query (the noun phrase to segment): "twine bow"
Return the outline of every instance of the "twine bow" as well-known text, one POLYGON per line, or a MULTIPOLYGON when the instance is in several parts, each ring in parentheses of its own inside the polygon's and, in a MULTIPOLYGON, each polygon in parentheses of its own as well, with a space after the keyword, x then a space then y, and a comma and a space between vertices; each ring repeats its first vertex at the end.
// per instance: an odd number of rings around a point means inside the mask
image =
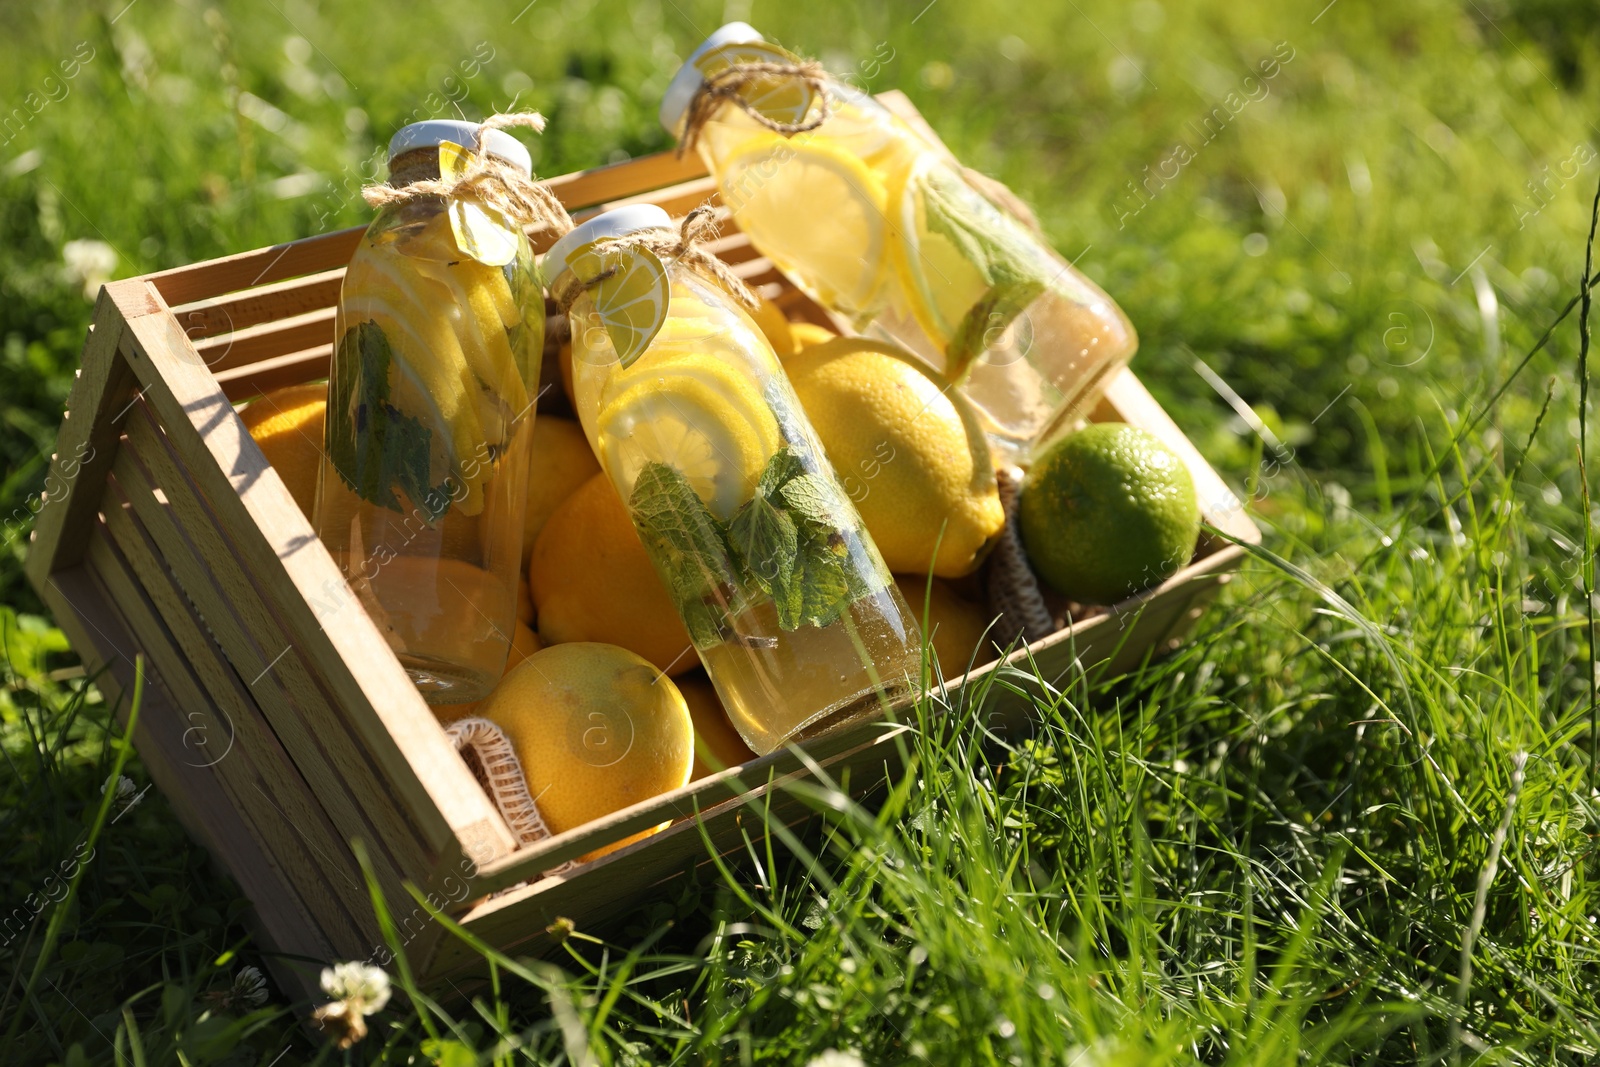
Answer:
MULTIPOLYGON (((717 284, 748 309, 754 310, 759 304, 756 297, 727 263, 703 247, 702 239, 716 236, 717 226, 711 205, 701 205, 688 213, 677 228, 655 227, 596 242, 597 251, 603 252, 611 248, 642 247, 651 250, 666 263, 674 262, 682 264, 717 284)), ((619 267, 611 265, 586 281, 580 281, 570 272, 564 272, 563 277, 572 279, 563 283, 559 278, 550 293, 564 315, 581 292, 593 289, 618 273, 619 267)))
POLYGON ((566 210, 545 183, 537 182, 513 165, 488 153, 485 134, 488 130, 525 127, 542 133, 546 121, 539 113, 529 111, 494 114, 481 123, 476 149, 468 149, 469 161, 464 171, 454 179, 426 179, 400 184, 382 183, 363 187, 362 194, 367 203, 376 208, 400 205, 431 197, 450 199, 470 198, 503 214, 525 229, 547 229, 559 235, 569 231, 573 224, 566 210))
POLYGON ((732 101, 760 125, 776 133, 788 135, 814 130, 823 124, 831 113, 831 102, 826 91, 827 74, 820 63, 810 60, 789 63, 761 62, 737 64, 706 75, 691 101, 687 113, 684 131, 677 150, 678 158, 695 145, 701 130, 722 103, 732 101), (742 95, 742 90, 765 78, 793 78, 802 81, 811 88, 818 102, 815 117, 794 123, 781 122, 767 115, 742 95))

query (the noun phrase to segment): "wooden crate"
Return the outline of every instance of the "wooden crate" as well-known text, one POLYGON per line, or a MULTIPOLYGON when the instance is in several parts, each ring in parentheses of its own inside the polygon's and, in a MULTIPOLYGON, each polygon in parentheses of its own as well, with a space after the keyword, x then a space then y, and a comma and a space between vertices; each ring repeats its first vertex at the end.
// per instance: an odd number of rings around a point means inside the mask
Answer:
MULTIPOLYGON (((207 845, 255 905, 260 944, 287 992, 310 995, 327 960, 387 958, 351 842, 362 842, 398 922, 411 964, 424 981, 438 984, 470 973, 480 960, 416 909, 402 886, 410 882, 485 941, 515 953, 538 952, 558 916, 592 929, 710 856, 707 847, 734 849, 767 818, 796 822, 809 812, 784 786, 824 768, 859 792, 882 780, 896 753, 894 724, 863 724, 724 772, 567 833, 521 848, 345 584, 334 562, 234 412, 234 403, 273 388, 327 376, 338 288, 362 230, 353 229, 114 283, 102 290, 51 468, 64 490, 41 508, 28 566, 31 579, 108 697, 125 710, 137 654, 145 657, 147 685, 135 742, 144 763, 191 833, 207 845), (547 878, 541 872, 670 817, 671 828, 589 864, 547 878)), ((1156 589, 1037 643, 1027 653, 1046 677, 1064 680, 1085 667, 1120 670, 1179 640, 1243 555, 1236 545, 1206 540, 1190 565, 1156 589)), ((715 195, 697 157, 666 154, 552 180, 557 195, 578 216, 626 202, 653 202, 678 215, 715 195)), ((1188 464, 1213 524, 1248 542, 1259 536, 1221 481, 1131 373, 1123 373, 1093 417, 1142 425, 1174 447, 1188 464)), ((713 248, 794 318, 829 320, 728 225, 713 248)), ((1028 702, 997 685, 989 710, 999 724, 1016 720, 1028 702)), ((905 99, 890 93, 885 102, 916 121, 905 99)), ((976 683, 994 664, 951 688, 976 683)))

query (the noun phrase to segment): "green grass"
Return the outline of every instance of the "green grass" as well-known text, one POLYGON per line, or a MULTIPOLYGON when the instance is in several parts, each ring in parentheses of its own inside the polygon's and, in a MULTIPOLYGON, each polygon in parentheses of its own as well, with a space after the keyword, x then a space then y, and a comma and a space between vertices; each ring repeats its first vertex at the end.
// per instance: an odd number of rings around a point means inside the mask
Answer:
MULTIPOLYGON (((824 782, 814 795, 829 833, 806 841, 756 838, 740 861, 603 934, 579 929, 552 962, 497 960, 498 989, 444 1010, 397 996, 348 1055, 304 1034, 280 997, 255 1010, 228 992, 240 967, 259 962, 238 892, 184 835, 134 757, 95 834, 120 741, 96 689, 59 675, 75 661, 20 577, 25 535, 0 548, 6 687, 0 694, 0 916, 21 916, 0 948, 8 1063, 802 1063, 828 1049, 855 1050, 865 1063, 1589 1064, 1600 1055, 1600 978, 1591 663, 1577 310, 1535 348, 1579 289, 1598 165, 1594 106, 1600 39, 1586 6, 1560 0, 1446 3, 991 4, 943 0, 925 9, 757 4, 756 24, 877 89, 904 89, 962 157, 1033 201, 1055 243, 1120 300, 1141 331, 1140 373, 1269 530, 1266 546, 1183 650, 1128 677, 1082 679, 1039 700, 1034 738, 986 739, 979 707, 924 706, 894 791, 863 809, 824 782), (1282 42, 1293 57, 1209 143, 1194 128, 1282 42), (1129 189, 1182 145, 1193 157, 1134 214, 1129 189), (1223 402, 1200 367, 1251 404, 1248 421, 1223 402)), ((282 1, 261 5, 113 1, 91 8, 51 2, 0 12, 0 100, 8 111, 33 91, 58 95, 0 149, 0 515, 30 515, 88 317, 81 283, 62 268, 67 241, 107 241, 124 276, 363 221, 353 190, 379 144, 418 108, 481 115, 516 98, 551 117, 535 159, 548 175, 666 146, 652 112, 677 56, 724 16, 718 5, 562 0, 427 9, 282 1), (62 93, 43 80, 82 43, 95 51, 62 93)))

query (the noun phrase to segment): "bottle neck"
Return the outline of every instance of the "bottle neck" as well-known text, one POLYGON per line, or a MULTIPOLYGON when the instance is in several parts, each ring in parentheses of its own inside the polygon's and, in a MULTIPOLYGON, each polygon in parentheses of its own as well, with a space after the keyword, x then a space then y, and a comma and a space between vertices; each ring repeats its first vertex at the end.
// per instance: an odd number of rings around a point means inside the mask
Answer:
POLYGON ((410 150, 395 157, 389 163, 389 183, 396 188, 407 186, 418 181, 437 180, 441 177, 438 147, 428 147, 410 150))

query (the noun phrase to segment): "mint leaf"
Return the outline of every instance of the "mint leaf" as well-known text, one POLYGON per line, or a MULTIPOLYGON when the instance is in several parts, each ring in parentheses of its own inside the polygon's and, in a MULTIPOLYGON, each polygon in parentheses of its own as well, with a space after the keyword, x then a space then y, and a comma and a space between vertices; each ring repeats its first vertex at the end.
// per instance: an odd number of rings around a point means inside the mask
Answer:
POLYGON ((783 502, 793 511, 797 520, 841 531, 854 528, 858 521, 853 509, 835 489, 830 480, 820 475, 807 473, 789 480, 780 491, 783 502))
POLYGON ((776 493, 790 480, 805 473, 803 461, 790 447, 784 447, 775 452, 764 469, 757 488, 757 493, 771 501, 776 493))
POLYGON ((773 583, 793 573, 798 549, 798 536, 796 524, 789 514, 775 507, 763 495, 757 495, 740 508, 728 528, 728 540, 745 572, 762 591, 771 594, 773 583))
POLYGON ((450 476, 437 485, 430 484, 432 428, 389 404, 389 377, 393 356, 389 341, 375 321, 365 321, 349 329, 341 339, 330 382, 325 441, 330 460, 343 482, 362 499, 395 512, 405 508, 393 490, 398 487, 432 522, 448 510, 452 498, 450 476))
POLYGON ((919 184, 923 199, 927 230, 949 240, 990 286, 990 290, 966 312, 946 347, 946 361, 951 379, 960 379, 972 361, 988 347, 988 339, 1006 328, 1046 287, 1061 270, 1020 223, 990 203, 958 174, 940 166, 925 171, 919 184))
POLYGON ((798 554, 798 530, 794 520, 788 513, 773 506, 768 497, 758 492, 735 516, 728 529, 728 539, 740 562, 741 569, 748 581, 774 601, 780 627, 788 632, 799 625, 801 601, 800 577, 796 569, 798 554))
POLYGON ((684 476, 675 467, 659 462, 652 462, 645 465, 635 480, 630 503, 636 523, 655 537, 672 555, 725 562, 726 550, 717 521, 684 476))
POLYGON ((992 338, 998 338, 1034 299, 1046 289, 1044 282, 1033 279, 1009 279, 992 287, 963 316, 946 348, 947 365, 952 369, 951 378, 959 378, 968 366, 990 346, 992 338))
POLYGON ((643 468, 636 479, 629 502, 636 528, 665 582, 697 648, 709 647, 723 641, 729 628, 722 600, 738 585, 720 525, 681 473, 669 465, 653 461, 643 468))
POLYGON ((693 644, 698 648, 711 647, 725 640, 729 631, 728 621, 715 592, 705 578, 704 570, 692 565, 683 565, 674 570, 667 576, 669 591, 693 644))
POLYGON ((850 584, 846 572, 846 555, 843 536, 837 533, 806 536, 802 542, 799 556, 800 594, 799 620, 819 627, 826 626, 837 620, 850 601, 850 584))

